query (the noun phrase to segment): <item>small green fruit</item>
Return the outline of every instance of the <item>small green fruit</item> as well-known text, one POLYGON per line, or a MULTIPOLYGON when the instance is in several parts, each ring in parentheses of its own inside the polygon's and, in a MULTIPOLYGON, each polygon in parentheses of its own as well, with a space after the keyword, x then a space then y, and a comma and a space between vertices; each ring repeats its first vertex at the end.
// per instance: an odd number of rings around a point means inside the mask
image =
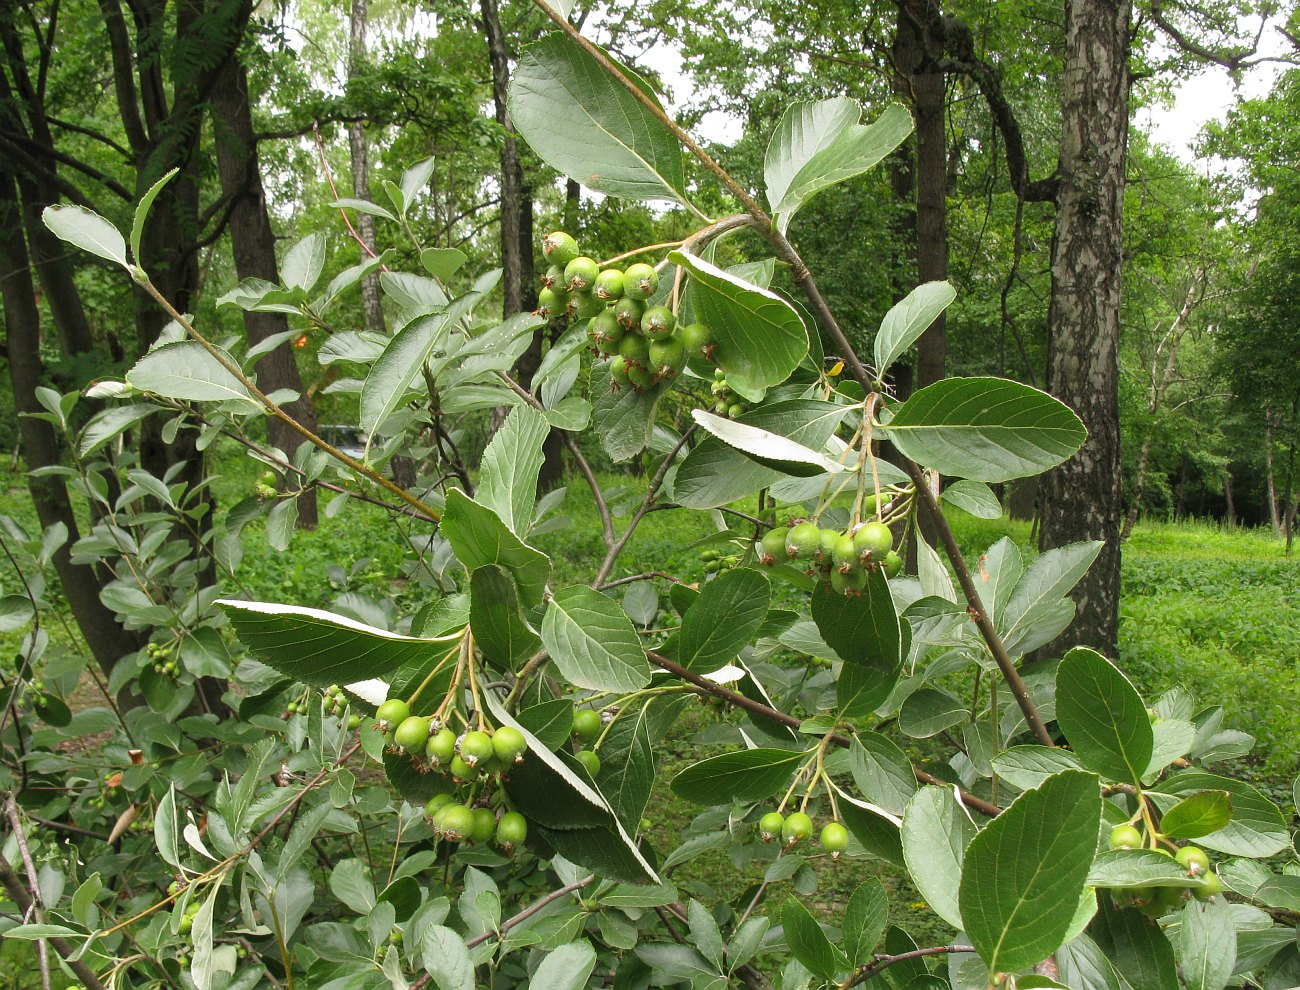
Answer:
POLYGON ((898 575, 903 570, 903 560, 897 552, 890 550, 886 555, 881 565, 887 577, 892 578, 898 575))
POLYGON ((847 829, 841 824, 837 822, 829 822, 823 828, 820 835, 820 841, 822 848, 836 858, 847 848, 849 835, 847 829))
POLYGON ((570 301, 569 293, 559 288, 544 288, 539 292, 537 307, 534 312, 545 319, 554 319, 565 315, 570 301))
POLYGON ((576 757, 586 770, 591 777, 595 778, 599 772, 601 763, 599 757, 594 751, 588 750, 583 750, 576 754, 576 757))
POLYGON ((362 721, 360 715, 353 714, 348 717, 346 724, 349 731, 356 731, 360 726, 362 721))
POLYGON ((760 836, 764 842, 772 842, 781 835, 785 819, 779 812, 770 812, 763 815, 758 824, 760 836))
POLYGON ((868 576, 865 570, 858 568, 846 573, 837 569, 832 570, 830 576, 830 586, 835 592, 852 597, 862 594, 866 587, 868 576))
POLYGON ((397 746, 408 752, 422 753, 427 745, 429 734, 430 718, 422 716, 409 716, 398 725, 394 733, 394 740, 397 746))
POLYGON ((625 296, 615 305, 614 310, 618 322, 627 330, 639 329, 641 321, 645 311, 645 306, 643 302, 627 296, 625 291, 625 296))
POLYGON ((1193 877, 1203 876, 1209 872, 1209 860, 1207 854, 1198 847, 1188 845, 1179 849, 1175 856, 1176 861, 1186 869, 1189 875, 1193 877))
POLYGON ((634 300, 646 300, 657 291, 659 284, 658 274, 652 266, 642 263, 630 265, 623 273, 624 295, 628 298, 634 300))
POLYGON ((747 410, 744 403, 733 403, 728 407, 727 416, 733 420, 739 419, 747 410))
POLYGON ((1201 888, 1193 888, 1193 894, 1197 899, 1204 900, 1212 898, 1221 892, 1222 884, 1216 873, 1208 869, 1200 878, 1203 884, 1201 888))
POLYGON ((389 699, 379 706, 376 713, 376 717, 383 731, 387 731, 391 727, 399 724, 410 716, 410 710, 406 702, 400 699, 389 699))
POLYGON ((472 810, 473 823, 468 836, 470 840, 476 843, 486 843, 494 837, 497 825, 495 813, 490 808, 477 808, 472 810))
POLYGON ((576 320, 589 319, 598 316, 605 308, 605 303, 587 291, 576 291, 571 294, 568 311, 570 316, 576 320))
POLYGON ((495 753, 491 736, 482 731, 475 730, 465 734, 461 740, 458 749, 461 759, 471 767, 476 767, 492 757, 495 753))
POLYGON ((805 522, 794 526, 788 532, 786 542, 786 554, 791 559, 811 560, 816 554, 820 545, 820 529, 815 523, 805 522))
POLYGON ((432 819, 443 807, 452 802, 452 795, 448 793, 441 793, 435 795, 429 799, 425 806, 425 814, 428 818, 432 819))
POLYGON ((665 339, 652 340, 648 347, 649 368, 659 377, 669 379, 676 377, 685 365, 686 355, 681 343, 673 337, 665 339))
POLYGON ((480 775, 478 770, 470 765, 459 755, 455 755, 450 759, 449 768, 453 778, 462 781, 471 782, 477 780, 480 775))
POLYGON ((713 339, 710 331, 703 323, 693 323, 679 328, 677 334, 684 348, 690 357, 707 358, 713 339))
POLYGON ((450 804, 444 809, 440 817, 440 823, 443 836, 450 841, 461 841, 470 835, 474 827, 474 814, 469 808, 459 804, 450 804))
POLYGON ((781 835, 785 846, 791 846, 810 837, 813 832, 813 823, 810 817, 802 812, 795 812, 788 816, 783 823, 781 835))
POLYGON ((785 527, 779 527, 766 532, 760 542, 760 562, 767 566, 774 566, 778 561, 786 558, 786 542, 789 529, 785 527))
POLYGON ((624 273, 616 269, 607 269, 600 272, 593 285, 593 293, 599 298, 608 302, 622 297, 624 293, 624 273))
POLYGON ((854 534, 854 541, 859 550, 860 558, 864 564, 871 560, 880 561, 893 547, 893 535, 888 526, 878 521, 872 521, 861 526, 854 534))
POLYGON ((591 709, 579 709, 574 711, 573 722, 573 733, 584 742, 590 742, 598 736, 602 728, 602 723, 599 713, 591 709))
POLYGON ((527 821, 521 813, 512 810, 503 815, 497 824, 496 833, 496 841, 505 848, 509 849, 525 841, 527 834, 527 821))
POLYGON ((497 729, 492 738, 493 749, 497 758, 507 765, 515 762, 527 749, 526 739, 520 731, 510 726, 504 726, 497 729))
POLYGON ((599 347, 607 343, 617 344, 623 337, 626 331, 618 322, 612 309, 605 309, 590 321, 587 332, 590 339, 599 347))
POLYGON ((1122 824, 1114 827, 1111 831, 1109 839, 1109 845, 1112 850, 1129 849, 1139 849, 1142 845, 1142 836, 1137 828, 1129 824, 1122 824))
POLYGON ((655 374, 646 365, 629 365, 628 372, 629 381, 634 390, 641 392, 652 388, 655 383, 655 374))
POLYGON ((836 534, 837 538, 831 545, 830 558, 833 566, 837 569, 842 569, 846 574, 859 568, 858 550, 851 536, 844 534, 836 534))
POLYGON ((543 288, 553 288, 558 287, 563 288, 563 267, 558 265, 551 265, 542 276, 540 280, 543 288))
POLYGON ((612 381, 620 388, 626 388, 630 387, 630 381, 628 373, 629 366, 625 358, 620 355, 616 355, 611 358, 609 365, 609 370, 612 381))
POLYGON ((542 242, 543 254, 551 264, 562 268, 579 256, 579 249, 576 241, 570 234, 560 231, 545 235, 542 242))
POLYGON ((643 337, 635 333, 627 333, 619 343, 619 354, 629 366, 647 367, 649 360, 649 342, 643 337))
POLYGON ((665 306, 656 306, 647 309, 642 317, 640 326, 643 335, 652 340, 657 340, 667 338, 672 334, 676 321, 671 309, 665 306))
POLYGON ((819 561, 830 562, 835 548, 838 544, 843 534, 832 528, 820 528, 816 556, 819 561))
POLYGON ((444 727, 429 738, 426 748, 426 756, 434 764, 438 766, 445 766, 455 757, 456 734, 449 728, 444 727))
POLYGON ((592 288, 600 273, 599 266, 595 260, 584 256, 573 258, 566 266, 564 271, 565 287, 572 292, 578 292, 592 288))

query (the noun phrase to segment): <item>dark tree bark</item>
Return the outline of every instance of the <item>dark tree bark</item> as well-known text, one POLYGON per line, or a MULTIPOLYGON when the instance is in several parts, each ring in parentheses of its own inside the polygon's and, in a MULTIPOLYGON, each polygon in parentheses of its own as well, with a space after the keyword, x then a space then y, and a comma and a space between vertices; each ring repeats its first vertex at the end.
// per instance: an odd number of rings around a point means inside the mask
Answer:
MULTIPOLYGON (((348 124, 348 131, 353 194, 357 198, 370 200, 368 151, 364 126, 360 120, 348 124)), ((366 37, 369 0, 352 0, 350 8, 350 28, 348 58, 349 84, 356 80, 366 57, 366 37)), ((371 272, 361 281, 362 300, 366 329, 383 333, 385 326, 378 273, 371 272)), ((368 213, 359 213, 357 219, 358 234, 371 252, 376 249, 375 219, 368 213)))
POLYGON ((20 207, 13 175, 0 171, 0 220, 11 233, 0 239, 0 299, 3 303, 9 370, 15 401, 18 428, 28 468, 27 483, 42 528, 58 524, 66 525, 69 538, 52 558, 62 589, 85 641, 100 668, 108 675, 121 656, 140 648, 142 641, 117 622, 115 614, 100 601, 101 580, 94 567, 72 563, 68 549, 80 538, 78 523, 61 476, 35 474, 34 470, 62 465, 59 437, 50 423, 24 414, 44 411, 34 394, 45 373, 41 358, 41 319, 30 271, 26 244, 21 232, 20 207))
POLYGON ((1052 254, 1052 293, 1049 316, 1047 389, 1079 414, 1090 434, 1081 451, 1045 477, 1040 547, 1044 549, 1082 540, 1102 539, 1106 546, 1076 591, 1077 617, 1069 632, 1053 647, 1082 644, 1114 656, 1117 648, 1120 575, 1121 468, 1119 422, 1118 365, 1124 174, 1128 117, 1130 0, 1073 0, 1067 3, 1057 221, 1052 254))
MULTIPOLYGON (((229 232, 237 276, 241 279, 252 277, 279 282, 274 233, 269 218, 252 123, 246 68, 237 59, 228 60, 213 90, 213 126, 222 194, 229 202, 229 232)), ((284 408, 308 429, 316 430, 316 413, 305 392, 291 345, 286 341, 259 360, 257 367, 259 382, 267 393, 282 388, 295 390, 301 397, 284 408)), ((285 314, 244 312, 244 322, 250 344, 289 330, 285 314)), ((269 442, 292 458, 302 438, 277 418, 267 419, 269 442)), ((299 526, 314 529, 318 521, 316 493, 310 489, 297 498, 299 526)))

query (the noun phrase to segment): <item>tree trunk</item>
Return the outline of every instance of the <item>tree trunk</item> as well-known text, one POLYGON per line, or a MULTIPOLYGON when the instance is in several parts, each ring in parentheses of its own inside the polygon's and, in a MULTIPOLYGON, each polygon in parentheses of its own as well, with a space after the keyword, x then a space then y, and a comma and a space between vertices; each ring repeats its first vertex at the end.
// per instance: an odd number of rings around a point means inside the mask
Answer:
POLYGON ((1271 410, 1265 410, 1264 455, 1266 471, 1266 497, 1272 529, 1278 537, 1282 536, 1282 525, 1279 509, 1273 458, 1273 432, 1274 418, 1271 410))
MULTIPOLYGON (((237 277, 279 282, 274 235, 269 218, 252 123, 246 68, 233 58, 227 62, 213 92, 213 123, 218 171, 223 195, 230 199, 229 232, 237 277)), ((304 390, 292 347, 287 340, 259 360, 256 371, 262 388, 268 393, 281 388, 296 391, 301 398, 285 405, 286 411, 313 432, 317 424, 316 413, 304 390)), ((286 315, 278 313, 244 312, 243 318, 250 344, 254 344, 290 329, 286 315)), ((280 420, 269 417, 267 426, 269 442, 292 459, 302 438, 280 420)), ((314 529, 318 521, 316 490, 308 489, 298 499, 298 521, 301 528, 314 529)), ((298 488, 288 484, 286 491, 298 488)))
MULTIPOLYGON (((352 0, 350 8, 350 30, 348 56, 348 83, 354 83, 366 58, 366 37, 369 0, 352 0)), ((353 193, 358 199, 370 200, 368 152, 364 127, 361 121, 353 121, 348 128, 353 193)), ((361 281, 362 301, 366 329, 383 333, 385 328, 378 273, 371 272, 361 281)), ((374 218, 369 213, 359 213, 357 220, 357 230, 362 240, 371 251, 376 251, 376 242, 374 218)))
POLYGON ((1150 435, 1143 440, 1136 466, 1134 489, 1131 503, 1127 512, 1120 537, 1120 543, 1127 542, 1140 513, 1142 499, 1144 491, 1150 452, 1152 445, 1152 440, 1150 435))
POLYGON ((1128 116, 1128 62, 1129 0, 1070 0, 1066 7, 1064 76, 1062 83, 1062 135, 1059 168, 1058 211, 1052 255, 1052 294, 1049 312, 1048 389, 1079 414, 1090 433, 1081 451, 1046 476, 1040 547, 1045 549, 1082 540, 1104 539, 1102 554, 1076 590, 1077 618, 1069 632, 1048 649, 1049 654, 1064 645, 1084 644, 1114 657, 1117 648, 1120 575, 1120 521, 1122 501, 1118 385, 1124 171, 1128 116))
POLYGON ((51 423, 24 414, 45 412, 34 394, 45 372, 41 359, 40 314, 32 281, 13 176, 0 172, 0 217, 11 234, 0 238, 0 290, 7 336, 8 363, 17 416, 17 425, 28 469, 27 483, 41 528, 61 524, 67 528, 68 539, 53 556, 53 563, 74 618, 94 659, 107 676, 122 656, 139 648, 143 641, 118 623, 115 614, 100 601, 101 580, 94 567, 72 563, 68 549, 80 538, 77 520, 61 476, 49 474, 38 476, 33 471, 61 466, 60 441, 51 423))
POLYGON ((1225 474, 1224 488, 1226 520, 1229 526, 1235 527, 1237 520, 1234 498, 1233 481, 1230 471, 1225 474))
POLYGON ((1285 493, 1284 528, 1286 555, 1290 556, 1293 544, 1294 526, 1297 513, 1297 505, 1294 488, 1295 479, 1296 441, 1297 434, 1300 430, 1300 391, 1297 392, 1292 405, 1286 474, 1284 489, 1285 493))

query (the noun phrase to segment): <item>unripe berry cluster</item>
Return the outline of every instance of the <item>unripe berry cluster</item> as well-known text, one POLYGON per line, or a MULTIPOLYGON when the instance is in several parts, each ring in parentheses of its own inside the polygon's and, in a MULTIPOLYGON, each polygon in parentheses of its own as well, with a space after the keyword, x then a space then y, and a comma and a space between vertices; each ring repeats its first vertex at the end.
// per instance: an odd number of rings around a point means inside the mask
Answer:
POLYGON ((1144 913, 1157 917, 1180 907, 1187 899, 1188 893, 1200 900, 1212 899, 1222 891, 1222 882, 1211 868, 1208 856, 1201 848, 1191 845, 1184 845, 1173 851, 1164 844, 1148 844, 1142 832, 1134 824, 1120 824, 1111 829, 1109 845, 1112 850, 1137 850, 1145 848, 1170 857, 1185 870, 1187 877, 1201 880, 1201 886, 1192 888, 1170 887, 1137 887, 1125 889, 1119 897, 1144 913))
POLYGON ((829 527, 824 528, 809 520, 796 520, 788 527, 774 528, 763 536, 757 549, 760 562, 769 567, 784 561, 799 562, 808 568, 808 573, 826 578, 833 590, 846 595, 860 595, 867 585, 867 571, 881 567, 887 577, 895 577, 902 570, 902 559, 893 549, 893 532, 882 522, 872 520, 845 531, 829 527))
MULTIPOLYGON (((786 816, 776 810, 762 815, 757 828, 763 842, 780 841, 787 849, 811 837, 815 828, 812 818, 801 810, 786 816)), ((819 838, 822 848, 836 859, 847 848, 849 835, 846 827, 837 821, 829 821, 822 827, 819 838)))
POLYGON ((163 644, 151 642, 146 647, 146 653, 152 665, 154 672, 162 676, 174 678, 179 674, 179 668, 173 656, 172 650, 163 644))
POLYGON ((518 811, 505 811, 499 818, 494 808, 481 804, 477 806, 457 802, 451 794, 443 793, 430 798, 425 807, 425 813, 436 835, 443 840, 454 843, 465 842, 480 844, 494 842, 510 853, 527 838, 527 820, 518 811))
POLYGON ((714 380, 711 386, 711 391, 715 399, 714 414, 732 419, 736 419, 749 410, 750 406, 734 394, 727 382, 724 372, 720 369, 715 369, 714 380))
POLYGON ((633 264, 625 270, 601 268, 594 259, 581 255, 576 240, 565 232, 554 232, 543 237, 543 252, 550 265, 542 278, 536 314, 549 318, 566 315, 575 320, 588 320, 587 333, 596 354, 608 360, 611 378, 617 388, 640 392, 666 385, 678 377, 690 356, 709 361, 713 350, 712 333, 702 324, 678 325, 675 313, 667 306, 647 304, 659 287, 658 272, 648 264, 633 264))

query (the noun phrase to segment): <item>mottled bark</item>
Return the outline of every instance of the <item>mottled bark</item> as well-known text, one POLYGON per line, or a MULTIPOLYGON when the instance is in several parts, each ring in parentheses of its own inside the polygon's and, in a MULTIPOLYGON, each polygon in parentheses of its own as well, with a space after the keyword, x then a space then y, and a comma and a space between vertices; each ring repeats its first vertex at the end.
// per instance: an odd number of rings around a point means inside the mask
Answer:
MULTIPOLYGON (((213 126, 222 194, 230 201, 228 226, 237 277, 279 282, 275 237, 270 223, 253 129, 246 69, 234 58, 227 63, 213 91, 213 126)), ((286 341, 260 359, 256 368, 260 386, 267 392, 290 388, 301 397, 285 406, 288 413, 312 431, 316 426, 316 413, 305 392, 291 343, 286 341)), ((243 318, 250 345, 290 329, 286 315, 277 313, 244 312, 243 318)), ((267 418, 269 442, 292 458, 302 440, 298 434, 276 418, 267 418)), ((315 490, 309 490, 298 498, 298 518, 301 528, 316 528, 318 517, 315 490)))
POLYGON ((1266 498, 1272 529, 1279 538, 1282 534, 1281 516, 1279 510, 1273 455, 1273 439, 1274 417, 1271 410, 1265 410, 1264 453, 1265 466, 1266 498))
MULTIPOLYGON (((353 194, 356 198, 370 200, 369 164, 364 125, 360 120, 348 124, 348 132, 353 194)), ((348 55, 348 76, 350 84, 356 80, 366 57, 366 39, 368 12, 368 0, 352 0, 350 8, 350 29, 348 55)), ((366 329, 383 333, 385 326, 378 273, 371 273, 362 280, 361 288, 363 309, 366 329)), ((376 248, 375 220, 370 214, 359 213, 356 220, 357 231, 365 245, 373 252, 376 248)))
POLYGON ((1047 388, 1079 414, 1090 434, 1080 452, 1045 477, 1040 547, 1044 549, 1082 540, 1101 539, 1106 545, 1074 595, 1078 608, 1075 624, 1048 652, 1080 643, 1114 656, 1117 648, 1120 571, 1121 472, 1118 385, 1124 171, 1128 117, 1128 43, 1130 11, 1129 0, 1071 0, 1066 8, 1064 76, 1062 82, 1062 134, 1059 166, 1058 211, 1052 255, 1052 294, 1049 315, 1047 388))

